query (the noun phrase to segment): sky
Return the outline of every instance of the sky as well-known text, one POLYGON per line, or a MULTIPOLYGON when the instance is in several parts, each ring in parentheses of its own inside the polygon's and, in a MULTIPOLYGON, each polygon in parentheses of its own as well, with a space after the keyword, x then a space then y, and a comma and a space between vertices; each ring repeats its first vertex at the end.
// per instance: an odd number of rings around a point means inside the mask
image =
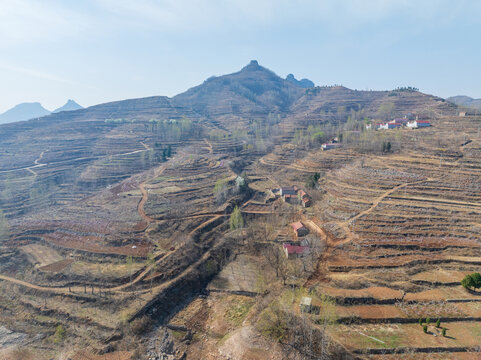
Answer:
POLYGON ((307 77, 319 85, 341 84, 354 89, 392 89, 399 86, 414 86, 427 93, 445 97, 462 94, 481 99, 481 1, 474 0, 126 0, 0 0, 0 113, 22 102, 38 102, 51 111, 71 99, 85 106, 122 99, 158 95, 173 96, 203 82, 206 78, 238 71, 253 59, 283 77, 292 72, 297 78, 307 77))

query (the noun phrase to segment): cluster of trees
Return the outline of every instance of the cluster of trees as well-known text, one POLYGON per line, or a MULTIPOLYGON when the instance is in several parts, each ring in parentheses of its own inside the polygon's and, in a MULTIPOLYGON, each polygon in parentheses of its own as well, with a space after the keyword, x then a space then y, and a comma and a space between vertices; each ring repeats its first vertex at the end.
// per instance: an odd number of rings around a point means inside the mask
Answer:
POLYGON ((387 142, 383 142, 382 145, 382 152, 385 153, 391 152, 391 142, 389 141, 387 142))
POLYGON ((229 187, 229 179, 227 178, 221 178, 216 181, 213 191, 213 193, 214 197, 217 204, 221 204, 225 202, 228 196, 230 190, 229 187))
POLYGON ((317 187, 317 184, 320 178, 320 173, 316 172, 316 173, 309 175, 308 176, 305 183, 305 186, 310 189, 313 189, 317 187))
POLYGON ((249 121, 245 130, 244 131, 245 136, 242 140, 244 141, 247 149, 254 149, 257 151, 264 152, 273 146, 273 139, 281 133, 278 123, 281 121, 281 117, 279 113, 271 112, 265 118, 253 119, 249 121))
POLYGON ((363 131, 356 133, 344 133, 343 140, 343 147, 353 147, 358 151, 364 153, 375 153, 379 154, 397 151, 402 148, 402 135, 400 132, 374 131, 363 131))
POLYGON ((419 88, 408 86, 406 87, 398 87, 393 90, 393 91, 404 92, 415 92, 419 91, 419 88))
POLYGON ((153 155, 156 161, 161 162, 159 161, 165 162, 169 158, 172 156, 172 148, 170 144, 166 147, 162 147, 161 143, 159 142, 155 142, 154 145, 153 151, 153 155))
POLYGON ((105 123, 116 124, 133 123, 137 120, 133 119, 119 118, 109 118, 104 120, 105 123))
POLYGON ((326 135, 319 125, 309 125, 306 131, 302 130, 296 130, 294 135, 293 142, 294 144, 308 147, 313 147, 318 146, 327 139, 326 135))
POLYGON ((265 117, 261 118, 250 119, 245 123, 229 132, 223 130, 215 129, 209 131, 207 135, 211 140, 232 139, 244 144, 237 150, 255 150, 263 153, 273 146, 273 139, 277 136, 281 134, 281 130, 277 125, 281 119, 280 113, 272 112, 265 117))
POLYGON ((230 183, 229 178, 221 178, 216 181, 213 191, 213 194, 217 205, 224 203, 230 195, 246 194, 250 191, 248 185, 248 177, 244 172, 242 175, 237 177, 233 185, 230 183))
POLYGON ((466 289, 476 289, 481 288, 481 274, 479 273, 472 273, 474 274, 469 274, 464 277, 461 282, 461 285, 466 289))
POLYGON ((380 118, 386 120, 390 120, 391 118, 395 108, 394 103, 390 102, 388 103, 382 103, 379 108, 377 113, 380 118))
POLYGON ((152 132, 158 140, 167 140, 174 141, 183 140, 194 137, 199 136, 201 132, 201 128, 195 124, 189 119, 185 117, 181 119, 166 119, 162 120, 158 119, 150 119, 148 124, 146 124, 147 129, 152 132))
MULTIPOLYGON (((424 334, 428 332, 428 327, 430 324, 431 320, 429 317, 425 319, 425 325, 423 318, 420 318, 419 321, 419 325, 422 326, 424 334)), ((441 320, 439 319, 438 318, 435 324, 436 328, 441 328, 441 320)), ((447 329, 446 328, 442 328, 441 330, 442 336, 446 336, 447 329)))

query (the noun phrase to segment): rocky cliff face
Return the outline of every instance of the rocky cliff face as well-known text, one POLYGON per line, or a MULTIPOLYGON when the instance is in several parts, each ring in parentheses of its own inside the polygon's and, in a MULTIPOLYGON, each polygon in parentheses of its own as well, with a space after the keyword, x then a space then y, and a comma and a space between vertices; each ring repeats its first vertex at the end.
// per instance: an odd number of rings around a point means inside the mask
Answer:
POLYGON ((303 88, 313 88, 315 85, 311 80, 304 78, 300 80, 297 80, 294 76, 293 74, 288 74, 286 78, 286 80, 290 82, 303 88))

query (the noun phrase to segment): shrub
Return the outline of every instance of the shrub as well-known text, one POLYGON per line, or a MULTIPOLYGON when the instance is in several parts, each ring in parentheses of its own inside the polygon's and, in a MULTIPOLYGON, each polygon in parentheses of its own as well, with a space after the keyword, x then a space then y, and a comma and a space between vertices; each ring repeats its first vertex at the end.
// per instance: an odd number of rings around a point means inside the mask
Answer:
POLYGON ((429 326, 430 322, 430 318, 428 318, 430 317, 426 318, 426 322, 429 326))
POLYGON ((288 335, 289 328, 287 322, 287 314, 283 311, 281 309, 278 303, 273 303, 265 310, 262 313, 257 324, 260 330, 263 335, 271 338, 281 343, 288 335))
POLYGON ((419 318, 419 325, 421 325, 422 327, 423 323, 423 319, 421 318, 419 318))
POLYGON ((59 324, 56 329, 54 336, 54 342, 58 343, 64 340, 66 335, 66 331, 64 327, 60 324, 59 324))
POLYGON ((478 289, 476 288, 481 288, 481 274, 477 273, 472 273, 474 274, 469 274, 464 277, 461 282, 461 284, 464 288, 469 289, 473 288, 478 289))
POLYGON ((216 200, 216 203, 219 204, 223 203, 227 198, 229 194, 229 189, 228 184, 229 186, 229 180, 226 178, 222 178, 217 180, 214 187, 213 194, 216 200))
POLYGON ((143 316, 143 317, 135 319, 131 322, 130 327, 131 331, 136 335, 141 335, 146 333, 152 329, 153 323, 151 318, 147 316, 143 316))
POLYGON ((461 284, 465 289, 469 289, 474 287, 474 282, 472 277, 470 276, 472 275, 467 275, 462 279, 461 284))
POLYGON ((439 318, 436 322, 436 327, 439 328, 440 328, 441 321, 439 318))
POLYGON ((445 337, 446 335, 447 328, 446 330, 446 328, 442 328, 442 336, 445 337))
POLYGON ((237 205, 236 205, 233 212, 232 213, 230 219, 230 229, 233 230, 239 229, 243 227, 244 226, 244 222, 243 217, 241 211, 238 207, 237 205))
POLYGON ((427 325, 424 325, 423 328, 424 333, 427 333, 427 329, 428 329, 427 325))
POLYGON ((479 273, 474 273, 470 275, 473 280, 474 286, 477 290, 477 288, 481 288, 481 274, 479 273))

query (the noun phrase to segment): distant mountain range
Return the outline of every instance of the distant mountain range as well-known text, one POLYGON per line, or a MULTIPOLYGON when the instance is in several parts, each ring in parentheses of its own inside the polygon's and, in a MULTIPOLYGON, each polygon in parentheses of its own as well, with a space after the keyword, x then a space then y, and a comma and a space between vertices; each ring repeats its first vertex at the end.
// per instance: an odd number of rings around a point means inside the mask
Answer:
POLYGON ((4 113, 0 115, 0 124, 8 123, 26 120, 40 117, 51 114, 51 112, 44 108, 41 104, 37 102, 31 103, 22 103, 17 105, 4 113))
MULTIPOLYGON (((4 124, 38 118, 51 114, 52 112, 44 108, 41 104, 37 102, 31 103, 23 103, 19 104, 0 115, 0 124, 4 124)), ((63 111, 70 111, 82 109, 82 107, 73 100, 68 100, 66 104, 59 108, 53 111, 53 113, 57 113, 63 111)))
POLYGON ((72 111, 82 109, 84 108, 81 106, 73 100, 69 99, 63 106, 53 111, 53 113, 57 113, 63 111, 72 111))
POLYGON ((469 107, 471 108, 480 109, 481 111, 481 99, 475 99, 468 96, 458 95, 460 96, 455 96, 447 98, 446 100, 455 104, 459 106, 469 107))

